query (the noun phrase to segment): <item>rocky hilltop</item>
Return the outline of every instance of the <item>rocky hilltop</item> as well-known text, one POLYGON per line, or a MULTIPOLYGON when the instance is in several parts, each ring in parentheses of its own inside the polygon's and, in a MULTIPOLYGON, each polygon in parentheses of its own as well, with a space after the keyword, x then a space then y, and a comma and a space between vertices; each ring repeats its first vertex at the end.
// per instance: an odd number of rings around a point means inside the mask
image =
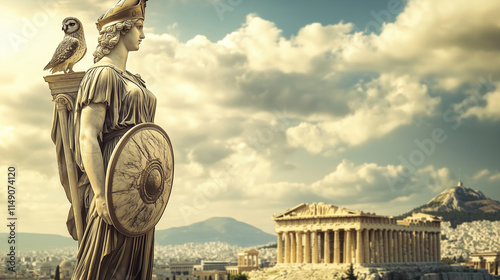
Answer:
POLYGON ((418 211, 429 212, 450 212, 454 211, 465 212, 473 212, 477 211, 488 212, 500 212, 500 202, 488 198, 480 191, 465 187, 460 180, 457 186, 447 189, 435 197, 425 205, 420 207, 418 211))
POLYGON ((399 219, 409 216, 413 213, 421 212, 442 217, 444 221, 449 221, 452 227, 454 227, 465 222, 469 222, 483 220, 495 221, 500 220, 500 202, 487 197, 480 191, 465 187, 461 181, 455 186, 445 190, 432 199, 426 204, 416 208, 407 213, 397 217, 399 219))

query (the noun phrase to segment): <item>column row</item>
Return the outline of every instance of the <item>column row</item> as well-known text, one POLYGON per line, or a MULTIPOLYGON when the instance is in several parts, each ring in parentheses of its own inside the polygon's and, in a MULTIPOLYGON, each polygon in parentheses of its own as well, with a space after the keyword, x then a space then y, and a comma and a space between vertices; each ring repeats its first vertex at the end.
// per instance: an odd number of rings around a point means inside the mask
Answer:
POLYGON ((336 264, 345 263, 401 263, 424 262, 440 262, 440 232, 411 231, 386 229, 343 229, 341 230, 286 232, 278 233, 277 263, 332 263, 336 264))

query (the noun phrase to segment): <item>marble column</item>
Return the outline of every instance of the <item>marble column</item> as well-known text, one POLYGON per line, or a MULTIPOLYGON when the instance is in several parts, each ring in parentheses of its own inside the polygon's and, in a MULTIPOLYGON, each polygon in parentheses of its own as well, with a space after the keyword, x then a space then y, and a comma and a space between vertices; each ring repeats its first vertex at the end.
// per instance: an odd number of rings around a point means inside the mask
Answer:
POLYGON ((384 255, 384 246, 383 231, 384 230, 380 229, 378 231, 378 247, 379 252, 378 257, 378 262, 383 264, 385 256, 384 255))
POLYGON ((330 256, 330 235, 329 230, 326 230, 324 233, 324 263, 331 263, 330 256))
POLYGON ((398 263, 399 262, 398 253, 398 246, 397 231, 395 230, 392 231, 393 239, 393 261, 394 263, 398 263))
POLYGON ((440 232, 436 232, 436 261, 439 262, 440 262, 441 258, 440 243, 440 232))
POLYGON ((279 232, 278 234, 277 241, 277 262, 278 264, 283 263, 283 233, 279 232))
POLYGON ((305 251, 304 262, 307 263, 311 263, 311 232, 307 231, 306 233, 305 231, 305 251))
POLYGON ((419 232, 413 232, 414 236, 415 244, 415 262, 420 262, 420 237, 419 232))
POLYGON ((346 244, 346 250, 344 253, 344 263, 352 263, 352 254, 351 256, 352 250, 352 234, 351 229, 346 229, 345 232, 346 236, 345 240, 346 244))
POLYGON ((417 249, 415 237, 415 233, 414 231, 410 231, 410 235, 411 245, 411 251, 410 256, 411 262, 417 262, 417 249))
POLYGON ((335 230, 334 231, 334 262, 335 264, 339 264, 340 262, 340 253, 341 249, 340 244, 340 237, 339 230, 337 229, 335 230))
POLYGON ((407 262, 410 263, 412 262, 412 257, 413 253, 412 248, 411 231, 407 231, 406 233, 407 237, 407 262))
POLYGON ((408 257, 408 242, 407 233, 408 232, 404 231, 402 233, 403 252, 403 261, 404 263, 408 263, 409 262, 408 257))
POLYGON ((418 262, 423 262, 423 256, 422 251, 423 245, 422 247, 423 242, 422 237, 422 233, 419 231, 420 232, 416 232, 417 236, 418 244, 417 242, 418 262))
POLYGON ((318 248, 318 236, 317 231, 313 231, 312 234, 312 263, 318 263, 318 255, 319 257, 318 248))
POLYGON ((420 237, 420 260, 421 262, 425 262, 425 232, 423 231, 419 233, 420 237))
POLYGON ((381 263, 382 250, 381 249, 381 230, 377 229, 374 234, 375 238, 375 255, 374 253, 375 261, 373 262, 377 263, 381 263))
POLYGON ((362 234, 363 236, 362 240, 363 246, 363 263, 370 263, 370 254, 369 235, 369 229, 364 229, 362 234))
POLYGON ((285 238, 285 263, 290 263, 290 256, 291 250, 290 246, 291 244, 290 240, 290 236, 289 232, 285 232, 284 236, 285 238))
POLYGON ((394 249, 393 242, 393 230, 389 230, 387 231, 388 241, 388 262, 390 263, 394 263, 394 258, 393 247, 394 249))
POLYGON ((429 255, 430 251, 429 246, 430 237, 428 232, 425 232, 425 260, 426 262, 430 262, 430 253, 429 255))
POLYGON ((295 237, 295 232, 290 232, 291 248, 291 263, 296 263, 297 252, 296 248, 297 249, 295 237))
POLYGON ((434 246, 434 242, 435 242, 434 238, 434 234, 435 233, 431 232, 429 234, 429 240, 430 254, 429 252, 430 258, 430 262, 434 262, 435 260, 434 255, 435 257, 434 246))
POLYGON ((403 253, 403 236, 402 231, 398 231, 398 258, 400 263, 402 263, 404 262, 403 253))
POLYGON ((365 261, 363 259, 364 255, 364 251, 363 250, 364 246, 362 240, 362 229, 356 229, 356 262, 357 264, 361 264, 365 261))
POLYGON ((296 237, 297 249, 296 247, 297 255, 297 263, 302 263, 303 261, 303 254, 302 237, 302 233, 300 232, 296 232, 296 237))
POLYGON ((375 231, 374 229, 370 229, 369 236, 370 234, 369 240, 370 238, 370 259, 369 263, 374 263, 375 261, 375 231))
POLYGON ((435 262, 439 262, 440 261, 439 256, 439 242, 438 237, 439 239, 439 233, 435 232, 434 235, 434 256, 435 262))
POLYGON ((408 263, 412 263, 413 262, 412 258, 413 254, 412 245, 412 240, 411 231, 407 231, 407 242, 408 250, 407 248, 408 254, 408 263))
POLYGON ((438 235, 437 232, 435 232, 433 233, 434 237, 434 261, 437 262, 438 262, 438 249, 437 242, 438 244, 437 235, 438 235))
POLYGON ((389 252, 390 254, 389 247, 389 242, 388 229, 384 229, 383 232, 383 249, 384 255, 383 262, 385 263, 389 263, 389 252))

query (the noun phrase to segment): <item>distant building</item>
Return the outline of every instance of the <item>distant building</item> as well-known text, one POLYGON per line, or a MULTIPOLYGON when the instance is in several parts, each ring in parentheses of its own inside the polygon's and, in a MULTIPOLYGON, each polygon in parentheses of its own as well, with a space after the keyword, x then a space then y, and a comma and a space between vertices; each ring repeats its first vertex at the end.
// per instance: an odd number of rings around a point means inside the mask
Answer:
POLYGON ((63 280, 71 280, 74 268, 74 264, 67 260, 63 260, 59 265, 60 271, 60 279, 63 280))
POLYGON ((193 278, 196 280, 226 280, 227 278, 227 274, 225 270, 195 270, 193 273, 193 278))
POLYGON ((45 277, 52 277, 55 271, 55 266, 53 266, 49 264, 43 264, 40 268, 40 278, 45 277))
POLYGON ((226 267, 226 271, 231 274, 238 274, 242 272, 245 272, 254 270, 259 269, 259 251, 258 251, 254 249, 251 249, 246 251, 240 252, 238 254, 238 265, 236 266, 228 266, 226 267))
POLYGON ((231 263, 224 261, 201 261, 201 265, 195 265, 194 267, 193 276, 195 280, 226 280, 227 276, 226 271, 226 267, 231 263))
POLYGON ((495 275, 499 275, 500 257, 500 252, 483 252, 479 253, 475 253, 470 255, 475 269, 485 269, 491 274, 495 275))
POLYGON ((440 262, 440 218, 425 214, 416 214, 403 220, 357 211, 350 210, 322 203, 307 204, 303 203, 280 214, 274 215, 272 219, 276 222, 277 242, 277 263, 326 263, 341 264, 345 263, 362 264, 407 263, 440 262))
POLYGON ((196 263, 192 262, 173 262, 169 264, 171 276, 173 277, 167 277, 167 280, 173 280, 175 275, 175 280, 194 280, 193 275, 193 268, 196 263))
POLYGON ((225 270, 225 267, 229 265, 231 263, 224 261, 201 261, 201 265, 200 266, 202 271, 217 270, 225 270))

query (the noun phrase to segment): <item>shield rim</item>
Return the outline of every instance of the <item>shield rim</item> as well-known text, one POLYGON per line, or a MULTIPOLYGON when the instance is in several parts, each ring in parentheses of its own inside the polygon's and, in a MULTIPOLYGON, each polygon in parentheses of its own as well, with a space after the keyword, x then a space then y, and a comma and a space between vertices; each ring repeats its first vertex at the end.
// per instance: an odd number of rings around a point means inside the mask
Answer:
POLYGON ((161 127, 153 123, 142 123, 137 125, 136 125, 127 131, 119 141, 115 147, 110 158, 106 174, 105 189, 105 197, 107 204, 108 211, 114 227, 121 233, 130 237, 137 237, 143 235, 156 226, 156 225, 161 219, 169 202, 173 187, 174 171, 175 164, 173 149, 169 136, 161 127), (156 223, 152 225, 143 228, 143 230, 139 232, 130 232, 122 226, 115 214, 112 199, 111 188, 113 181, 113 177, 110 171, 114 171, 118 160, 119 156, 126 145, 122 144, 125 142, 138 132, 147 128, 151 128, 157 131, 164 136, 169 146, 170 153, 172 157, 172 167, 170 185, 170 192, 156 223))

